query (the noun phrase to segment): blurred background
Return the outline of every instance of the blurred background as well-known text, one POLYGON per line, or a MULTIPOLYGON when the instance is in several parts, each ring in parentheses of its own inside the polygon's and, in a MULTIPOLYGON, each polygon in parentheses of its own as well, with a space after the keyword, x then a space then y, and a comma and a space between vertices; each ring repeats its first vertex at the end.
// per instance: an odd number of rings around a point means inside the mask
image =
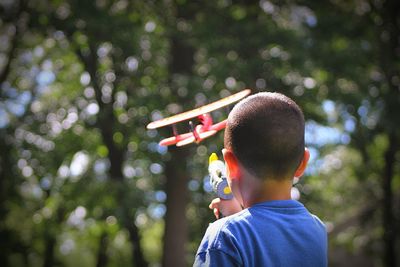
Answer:
MULTIPOLYGON (((223 147, 223 134, 219 133, 199 144, 180 148, 159 146, 157 142, 173 132, 167 127, 157 130, 146 130, 145 126, 151 121, 209 103, 247 88, 257 91, 277 91, 288 95, 302 107, 307 121, 306 141, 311 153, 311 160, 306 174, 293 189, 294 195, 325 222, 329 233, 329 266, 400 266, 400 151, 400 74, 400 21, 400 2, 394 0, 266 1, 223 0, 205 1, 169 0, 130 1, 126 0, 0 0, 0 266, 133 266, 191 266, 198 246, 208 224, 215 220, 207 205, 213 197, 207 174, 208 155, 213 152, 219 153, 223 147)), ((222 109, 211 113, 216 121, 226 118, 230 110, 222 109)))

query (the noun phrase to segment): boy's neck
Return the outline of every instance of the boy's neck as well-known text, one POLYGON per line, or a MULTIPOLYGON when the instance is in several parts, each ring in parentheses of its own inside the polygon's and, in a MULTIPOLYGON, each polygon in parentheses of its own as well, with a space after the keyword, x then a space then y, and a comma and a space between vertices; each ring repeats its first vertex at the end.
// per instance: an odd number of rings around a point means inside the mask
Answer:
POLYGON ((269 179, 265 180, 261 180, 252 176, 252 179, 246 179, 248 182, 242 195, 243 199, 243 204, 246 208, 258 203, 275 200, 291 200, 291 193, 292 181, 287 179, 281 181, 269 179))

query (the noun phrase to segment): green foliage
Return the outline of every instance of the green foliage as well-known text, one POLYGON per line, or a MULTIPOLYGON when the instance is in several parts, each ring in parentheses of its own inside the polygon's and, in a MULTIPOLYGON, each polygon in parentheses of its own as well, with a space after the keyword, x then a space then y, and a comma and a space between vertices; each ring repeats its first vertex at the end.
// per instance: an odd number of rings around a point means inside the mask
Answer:
MULTIPOLYGON (((302 202, 325 221, 330 235, 331 266, 352 265, 345 259, 376 258, 376 267, 383 264, 382 250, 386 249, 382 237, 387 231, 382 203, 388 192, 382 181, 389 179, 392 210, 398 209, 400 184, 398 119, 399 115, 399 64, 398 47, 390 18, 390 1, 335 1, 331 2, 305 1, 168 1, 61 1, 22 1, 1 2, 1 40, 0 83, 0 195, 0 266, 139 266, 138 257, 133 255, 139 244, 149 266, 158 266, 162 260, 166 202, 167 167, 174 152, 157 144, 160 139, 172 135, 169 129, 146 131, 145 126, 148 122, 205 104, 248 87, 256 91, 279 91, 295 99, 303 109, 308 122, 306 141, 313 154, 307 174, 297 185, 302 202)), ((207 159, 211 152, 219 153, 223 146, 223 134, 218 134, 199 145, 190 147, 182 165, 186 167, 188 199, 185 219, 189 225, 185 258, 190 264, 206 228, 213 218, 207 204, 214 197, 207 186, 207 159)), ((221 109, 212 114, 216 122, 226 118, 229 110, 221 109)), ((179 131, 188 131, 184 124, 178 125, 179 131)), ((398 214, 393 212, 392 221, 398 221, 398 214)))

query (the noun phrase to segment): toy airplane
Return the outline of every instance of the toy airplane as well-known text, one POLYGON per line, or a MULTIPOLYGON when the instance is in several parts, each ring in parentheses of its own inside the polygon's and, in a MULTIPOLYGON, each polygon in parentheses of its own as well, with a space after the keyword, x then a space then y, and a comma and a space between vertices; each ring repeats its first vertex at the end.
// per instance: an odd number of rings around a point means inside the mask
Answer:
POLYGON ((226 120, 213 124, 212 116, 208 113, 238 101, 245 97, 251 93, 251 89, 246 89, 242 91, 217 101, 195 109, 163 119, 152 122, 147 125, 147 129, 154 129, 170 125, 172 126, 174 136, 164 139, 159 142, 159 145, 166 146, 175 145, 179 147, 195 142, 198 143, 207 138, 215 134, 220 130, 224 129, 226 125, 226 120), (192 121, 188 121, 191 131, 187 133, 179 134, 176 127, 176 123, 188 120, 197 117, 199 124, 194 126, 192 121))

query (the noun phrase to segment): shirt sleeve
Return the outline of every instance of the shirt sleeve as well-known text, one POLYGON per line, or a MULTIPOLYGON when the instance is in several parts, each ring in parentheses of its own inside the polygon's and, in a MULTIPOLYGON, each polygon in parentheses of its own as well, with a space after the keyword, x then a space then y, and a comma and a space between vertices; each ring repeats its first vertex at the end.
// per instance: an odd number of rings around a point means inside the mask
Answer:
POLYGON ((239 267, 240 265, 234 258, 222 251, 217 249, 208 249, 207 251, 203 252, 197 254, 194 262, 193 267, 234 267, 238 266, 239 267))

